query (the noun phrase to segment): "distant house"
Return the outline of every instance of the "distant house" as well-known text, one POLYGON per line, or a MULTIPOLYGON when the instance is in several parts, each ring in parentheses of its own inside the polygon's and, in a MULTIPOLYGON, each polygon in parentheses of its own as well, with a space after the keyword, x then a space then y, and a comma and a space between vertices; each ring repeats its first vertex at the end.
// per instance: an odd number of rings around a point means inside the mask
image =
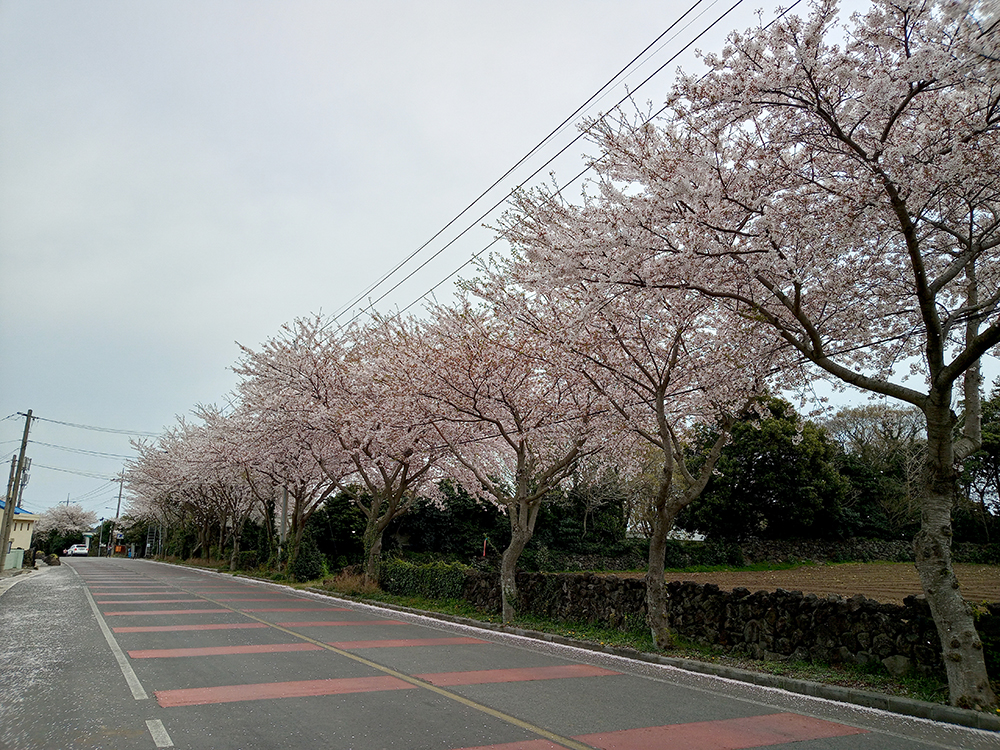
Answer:
MULTIPOLYGON (((15 508, 10 540, 7 549, 2 551, 6 554, 18 550, 26 550, 30 548, 32 540, 35 522, 39 519, 38 515, 30 513, 20 508, 15 508)), ((4 569, 12 567, 20 567, 21 561, 23 554, 12 556, 5 561, 4 569)), ((0 513, 5 509, 5 502, 0 499, 0 513)))

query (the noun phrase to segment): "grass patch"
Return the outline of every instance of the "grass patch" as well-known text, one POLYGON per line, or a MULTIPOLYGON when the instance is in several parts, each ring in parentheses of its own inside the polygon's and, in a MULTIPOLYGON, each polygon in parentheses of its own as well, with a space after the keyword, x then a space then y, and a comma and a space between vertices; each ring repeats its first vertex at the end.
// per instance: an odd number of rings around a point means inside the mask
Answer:
MULTIPOLYGON (((342 571, 333 577, 325 578, 318 583, 318 587, 343 596, 371 598, 377 595, 380 591, 377 585, 373 582, 366 580, 363 575, 342 571)), ((318 582, 308 582, 302 586, 314 586, 318 582)))

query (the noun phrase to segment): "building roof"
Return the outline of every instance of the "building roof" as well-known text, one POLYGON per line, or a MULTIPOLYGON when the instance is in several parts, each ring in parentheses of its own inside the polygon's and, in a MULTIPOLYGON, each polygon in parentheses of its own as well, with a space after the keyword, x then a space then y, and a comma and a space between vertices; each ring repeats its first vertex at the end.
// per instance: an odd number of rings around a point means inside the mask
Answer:
MULTIPOLYGON (((15 515, 22 515, 33 516, 36 515, 22 508, 15 507, 14 511, 15 515)), ((5 500, 0 499, 0 511, 4 510, 6 506, 5 500)))

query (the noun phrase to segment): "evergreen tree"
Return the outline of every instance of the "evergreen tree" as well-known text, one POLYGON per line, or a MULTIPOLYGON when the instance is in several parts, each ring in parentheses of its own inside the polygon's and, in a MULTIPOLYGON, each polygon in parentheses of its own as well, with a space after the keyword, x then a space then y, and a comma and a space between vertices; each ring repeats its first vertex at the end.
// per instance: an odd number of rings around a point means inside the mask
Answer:
MULTIPOLYGON (((766 417, 746 416, 734 426, 731 441, 723 450, 714 474, 701 498, 694 501, 679 519, 678 525, 687 530, 700 532, 712 539, 738 540, 753 537, 776 539, 828 537, 837 533, 841 506, 847 486, 834 465, 835 448, 824 431, 811 422, 802 422, 790 403, 772 397, 766 403, 766 417)), ((701 451, 714 440, 712 430, 706 429, 698 447, 701 451)))

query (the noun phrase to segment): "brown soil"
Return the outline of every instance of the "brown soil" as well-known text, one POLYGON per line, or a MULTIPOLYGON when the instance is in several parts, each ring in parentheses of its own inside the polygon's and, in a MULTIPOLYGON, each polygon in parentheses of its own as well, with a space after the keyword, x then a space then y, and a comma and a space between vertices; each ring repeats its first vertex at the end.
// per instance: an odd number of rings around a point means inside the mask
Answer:
MULTIPOLYGON (((822 595, 833 593, 848 597, 858 594, 883 602, 902 603, 903 598, 911 594, 920 595, 922 591, 914 566, 909 563, 846 563, 807 566, 786 570, 736 572, 686 573, 667 573, 667 580, 695 581, 701 583, 713 583, 725 590, 742 587, 753 591, 782 589, 822 595)), ((971 602, 1000 602, 1000 566, 954 564, 964 598, 971 602)))

